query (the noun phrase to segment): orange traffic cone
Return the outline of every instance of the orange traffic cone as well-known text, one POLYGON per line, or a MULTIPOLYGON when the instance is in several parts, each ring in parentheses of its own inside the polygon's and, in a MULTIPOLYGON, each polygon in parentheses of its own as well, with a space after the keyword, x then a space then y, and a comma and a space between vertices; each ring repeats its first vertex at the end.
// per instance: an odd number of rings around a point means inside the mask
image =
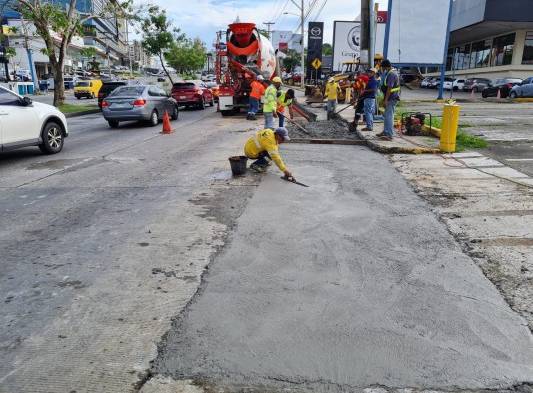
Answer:
POLYGON ((496 98, 499 99, 501 99, 501 93, 500 89, 498 89, 497 96, 496 98))
POLYGON ((163 128, 161 133, 164 134, 169 134, 173 132, 170 121, 170 118, 167 111, 166 110, 163 116, 163 128))

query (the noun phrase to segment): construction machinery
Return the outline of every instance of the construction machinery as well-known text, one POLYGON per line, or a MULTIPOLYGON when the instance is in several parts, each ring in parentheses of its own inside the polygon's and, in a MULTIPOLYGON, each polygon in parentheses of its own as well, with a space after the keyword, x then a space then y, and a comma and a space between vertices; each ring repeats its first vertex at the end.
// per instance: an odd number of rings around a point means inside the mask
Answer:
POLYGON ((229 25, 226 32, 217 32, 215 73, 217 82, 219 86, 219 96, 218 109, 223 116, 239 113, 241 109, 248 107, 249 95, 251 89, 250 84, 258 75, 262 75, 267 81, 276 75, 278 66, 274 48, 268 39, 259 33, 254 23, 242 23, 238 21, 229 25))

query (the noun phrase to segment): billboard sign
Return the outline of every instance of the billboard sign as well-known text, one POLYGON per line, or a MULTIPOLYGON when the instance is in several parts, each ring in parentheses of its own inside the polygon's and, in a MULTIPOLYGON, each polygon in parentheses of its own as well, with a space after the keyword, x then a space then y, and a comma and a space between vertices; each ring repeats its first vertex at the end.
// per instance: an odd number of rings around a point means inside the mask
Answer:
POLYGON ((451 0, 409 0, 409 6, 400 6, 401 2, 397 0, 392 0, 391 10, 389 14, 389 39, 385 44, 388 59, 395 65, 442 65, 447 32, 448 20, 451 0))
POLYGON ((361 26, 359 21, 334 21, 333 44, 333 71, 341 71, 343 62, 355 60, 359 60, 361 55, 360 37, 361 33, 361 26))
POLYGON ((319 64, 316 62, 317 58, 320 63, 322 62, 322 48, 323 44, 324 22, 309 22, 308 27, 308 50, 306 62, 306 74, 309 79, 321 79, 321 66, 315 69, 312 64, 319 64))

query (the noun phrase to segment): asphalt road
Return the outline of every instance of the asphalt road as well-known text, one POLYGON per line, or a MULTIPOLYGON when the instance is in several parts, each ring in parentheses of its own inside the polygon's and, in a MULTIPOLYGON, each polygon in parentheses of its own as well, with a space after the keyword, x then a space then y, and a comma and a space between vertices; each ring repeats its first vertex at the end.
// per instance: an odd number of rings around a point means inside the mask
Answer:
POLYGON ((27 148, 0 155, 0 246, 1 250, 0 291, 0 393, 43 392, 128 392, 145 377, 160 338, 170 328, 170 321, 196 292, 203 269, 223 240, 231 220, 220 222, 204 216, 208 206, 221 204, 236 213, 251 187, 241 187, 223 194, 232 199, 230 204, 224 203, 224 197, 212 202, 209 196, 213 187, 221 190, 229 177, 228 152, 240 153, 243 141, 242 120, 227 119, 223 123, 212 107, 203 111, 182 111, 171 135, 160 135, 161 127, 144 127, 132 122, 112 131, 100 114, 69 119, 70 133, 62 153, 51 156, 42 155, 37 148, 27 148))
POLYGON ((112 131, 99 115, 70 119, 71 134, 61 155, 44 156, 35 147, 0 155, 0 246, 2 250, 0 278, 0 393, 38 392, 137 392, 147 381, 161 376, 182 379, 194 378, 237 391, 236 385, 269 386, 268 391, 295 387, 328 392, 353 391, 355 387, 491 388, 509 386, 533 379, 531 335, 524 321, 510 309, 496 289, 464 253, 427 206, 400 177, 386 157, 357 146, 286 145, 282 151, 290 168, 309 189, 282 181, 273 167, 268 174, 231 178, 227 158, 241 153, 244 141, 261 125, 238 118, 222 118, 210 108, 204 111, 183 111, 172 135, 160 135, 160 127, 141 127, 133 123, 112 131))

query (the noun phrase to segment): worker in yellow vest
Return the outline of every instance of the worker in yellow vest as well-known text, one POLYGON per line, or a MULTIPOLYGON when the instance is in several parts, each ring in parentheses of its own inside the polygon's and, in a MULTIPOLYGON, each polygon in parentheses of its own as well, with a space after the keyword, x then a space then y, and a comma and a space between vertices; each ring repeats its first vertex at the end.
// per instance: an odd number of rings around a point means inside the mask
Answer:
POLYGON ((400 80, 397 71, 393 70, 390 60, 384 59, 381 64, 382 73, 382 82, 381 89, 384 95, 384 105, 385 109, 384 118, 384 131, 376 136, 383 140, 391 141, 394 134, 394 115, 396 106, 400 100, 400 80))
POLYGON ((287 168, 283 161, 279 152, 279 145, 290 140, 287 129, 285 128, 278 128, 274 131, 271 129, 264 129, 258 132, 252 137, 248 139, 244 147, 245 156, 256 161, 250 165, 250 169, 260 173, 265 171, 270 164, 270 160, 274 161, 278 168, 283 172, 286 177, 292 177, 291 173, 287 168))
POLYGON ((337 82, 336 83, 334 78, 329 78, 325 88, 325 94, 327 101, 327 108, 326 106, 327 114, 327 119, 331 119, 335 111, 337 102, 338 95, 341 91, 339 86, 337 82))
POLYGON ((270 85, 266 89, 264 94, 264 98, 263 111, 265 122, 265 129, 269 128, 270 129, 274 130, 274 118, 277 118, 278 116, 276 112, 277 110, 277 93, 281 86, 282 81, 280 77, 274 77, 270 85))
POLYGON ((293 119, 293 113, 292 104, 295 97, 295 93, 293 89, 289 89, 285 92, 280 92, 278 96, 278 101, 277 112, 279 120, 279 127, 284 127, 285 113, 285 108, 288 108, 290 119, 293 119))

